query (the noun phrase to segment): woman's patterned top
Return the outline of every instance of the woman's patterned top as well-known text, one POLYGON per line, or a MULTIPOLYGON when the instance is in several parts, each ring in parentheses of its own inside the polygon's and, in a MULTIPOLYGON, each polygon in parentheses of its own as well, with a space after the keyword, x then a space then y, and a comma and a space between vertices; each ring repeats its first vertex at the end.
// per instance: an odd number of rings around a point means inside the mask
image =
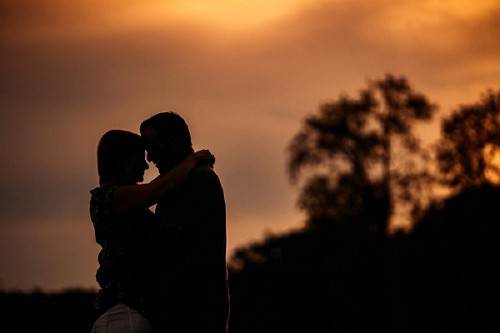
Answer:
POLYGON ((118 303, 123 303, 143 314, 146 318, 150 318, 155 285, 153 278, 158 274, 154 273, 154 265, 156 253, 154 237, 155 231, 154 214, 148 209, 139 209, 118 215, 114 209, 113 198, 118 185, 109 187, 99 187, 91 191, 90 208, 90 215, 94 228, 96 241, 102 248, 98 257, 99 266, 96 276, 100 289, 94 302, 91 317, 91 327, 95 320, 110 308, 118 303))

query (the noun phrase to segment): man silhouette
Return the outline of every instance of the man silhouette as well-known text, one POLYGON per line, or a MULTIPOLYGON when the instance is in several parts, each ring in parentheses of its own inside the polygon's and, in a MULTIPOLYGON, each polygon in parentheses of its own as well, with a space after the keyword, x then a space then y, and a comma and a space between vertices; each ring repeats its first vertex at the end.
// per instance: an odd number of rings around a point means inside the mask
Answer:
MULTIPOLYGON (((182 186, 157 204, 156 215, 158 226, 159 243, 164 251, 160 263, 160 300, 158 306, 158 326, 161 332, 180 332, 184 333, 199 332, 211 332, 226 333, 229 310, 229 299, 227 282, 225 201, 222 188, 218 177, 211 167, 205 164, 197 166, 188 177, 182 186)), ((171 112, 158 113, 141 124, 140 130, 147 152, 147 159, 155 164, 161 174, 165 173, 193 152, 190 133, 187 124, 178 114, 171 112)))

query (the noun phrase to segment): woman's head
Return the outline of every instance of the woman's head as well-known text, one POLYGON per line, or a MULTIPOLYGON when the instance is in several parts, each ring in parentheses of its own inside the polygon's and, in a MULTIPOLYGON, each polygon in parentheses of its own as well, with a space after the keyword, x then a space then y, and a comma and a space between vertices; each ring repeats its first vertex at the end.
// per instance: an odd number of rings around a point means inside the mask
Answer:
POLYGON ((110 130, 103 135, 99 142, 97 150, 97 159, 99 179, 99 184, 103 184, 111 180, 120 184, 130 184, 143 181, 144 171, 149 168, 145 158, 145 153, 143 144, 140 136, 132 132, 121 130, 110 130))

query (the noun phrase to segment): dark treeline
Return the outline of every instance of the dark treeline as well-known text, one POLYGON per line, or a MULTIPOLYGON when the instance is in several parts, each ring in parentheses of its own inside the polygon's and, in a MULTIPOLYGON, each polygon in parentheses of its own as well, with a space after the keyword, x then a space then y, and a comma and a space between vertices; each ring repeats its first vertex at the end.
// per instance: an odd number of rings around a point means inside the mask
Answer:
MULTIPOLYGON (((229 261, 229 278, 231 297, 230 333, 260 332, 451 332, 461 329, 485 332, 500 330, 500 269, 497 263, 500 250, 500 187, 495 186, 500 180, 500 92, 487 91, 477 103, 460 106, 442 120, 439 142, 423 144, 419 139, 417 125, 434 120, 438 107, 412 88, 406 78, 387 75, 383 79, 372 81, 355 97, 343 96, 321 106, 318 114, 308 116, 289 146, 289 177, 302 190, 297 203, 308 215, 302 230, 280 235, 270 235, 263 241, 237 249, 229 261), (390 232, 390 224, 404 219, 412 226, 409 230, 390 232)), ((94 292, 69 292, 56 295, 8 293, 0 294, 0 308, 4 324, 15 325, 17 332, 86 332, 87 316, 94 292)))
POLYGON ((333 227, 329 230, 310 230, 279 237, 270 237, 267 241, 240 251, 236 256, 242 261, 231 275, 232 308, 231 327, 233 332, 451 332, 462 330, 484 332, 500 332, 500 268, 498 264, 500 249, 500 211, 498 207, 500 188, 487 187, 466 191, 447 200, 438 207, 432 207, 409 234, 398 233, 389 237, 381 237, 348 227, 333 227))
POLYGON ((0 307, 2 327, 2 332, 38 333, 79 332, 88 332, 90 307, 96 295, 93 291, 75 290, 48 294, 37 290, 29 293, 17 291, 5 292, 0 292, 0 307))

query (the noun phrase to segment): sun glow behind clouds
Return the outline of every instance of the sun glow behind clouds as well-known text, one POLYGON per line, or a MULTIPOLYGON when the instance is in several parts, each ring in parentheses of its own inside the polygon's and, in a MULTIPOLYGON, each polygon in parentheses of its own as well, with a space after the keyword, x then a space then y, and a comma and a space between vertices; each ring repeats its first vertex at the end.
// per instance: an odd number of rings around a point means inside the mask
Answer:
POLYGON ((12 40, 21 40, 37 38, 44 40, 48 39, 69 36, 75 37, 100 35, 146 28, 180 27, 187 26, 197 29, 216 29, 223 32, 238 32, 255 29, 259 29, 300 11, 303 6, 308 5, 308 0, 275 0, 271 1, 263 0, 244 1, 222 0, 187 0, 177 1, 155 0, 131 0, 120 2, 108 2, 96 0, 77 0, 70 4, 64 0, 55 0, 49 3, 32 0, 19 0, 19 3, 8 3, 0 5, 0 21, 4 18, 4 31, 0 30, 0 36, 12 40))
MULTIPOLYGON (((264 23, 273 21, 304 9, 336 3, 340 6, 345 6, 350 1, 342 0, 319 0, 313 2, 309 0, 261 0, 245 1, 223 0, 185 0, 179 1, 147 0, 145 1, 133 1, 121 6, 120 13, 124 6, 128 7, 127 16, 135 20, 141 18, 143 22, 160 22, 171 19, 182 21, 190 21, 223 25, 234 27, 254 27, 264 23)), ((434 23, 441 22, 444 18, 467 19, 474 19, 498 7, 498 0, 423 0, 418 2, 408 1, 402 1, 396 6, 386 6, 392 13, 400 13, 395 17, 404 18, 411 17, 434 23)), ((385 1, 390 4, 392 0, 385 1)))
POLYGON ((420 1, 403 1, 396 6, 387 6, 384 18, 389 31, 407 33, 419 27, 438 29, 444 25, 456 24, 459 22, 473 21, 481 18, 491 13, 498 8, 498 0, 480 0, 476 1, 466 0, 424 0, 420 1))
POLYGON ((438 14, 442 14, 443 15, 447 14, 452 17, 467 19, 473 19, 483 15, 488 11, 498 7, 498 0, 479 0, 475 1, 467 0, 431 0, 428 2, 429 10, 438 14))
POLYGON ((127 15, 130 20, 136 20, 138 16, 143 17, 148 23, 157 24, 166 23, 168 21, 195 22, 193 23, 216 25, 232 29, 239 29, 252 28, 281 18, 299 9, 300 5, 308 3, 306 0, 275 0, 271 1, 265 0, 241 1, 222 0, 186 0, 182 1, 150 1, 134 7, 127 15))
MULTIPOLYGON (((96 0, 76 0, 69 5, 66 0, 54 0, 49 4, 35 0, 21 0, 17 2, 4 4, 7 21, 6 28, 14 28, 14 31, 2 31, 0 35, 9 36, 15 40, 26 39, 26 32, 30 38, 46 38, 62 36, 90 36, 108 34, 118 31, 134 31, 135 29, 189 27, 202 31, 214 29, 223 33, 237 33, 257 30, 262 31, 273 27, 275 23, 293 19, 294 15, 323 8, 335 8, 341 12, 346 8, 351 8, 351 0, 262 0, 246 1, 224 0, 130 0, 122 2, 108 2, 96 0)), ((424 29, 425 37, 429 38, 429 31, 439 29, 444 25, 459 21, 465 22, 477 19, 493 13, 498 6, 497 0, 441 0, 401 1, 395 7, 393 0, 381 0, 377 2, 360 2, 358 7, 373 10, 378 7, 383 8, 380 24, 386 26, 391 35, 401 35, 403 40, 408 40, 408 34, 413 31, 419 37, 424 29), (379 3, 374 8, 372 3, 379 3)), ((441 37, 439 43, 444 43, 441 37)))

